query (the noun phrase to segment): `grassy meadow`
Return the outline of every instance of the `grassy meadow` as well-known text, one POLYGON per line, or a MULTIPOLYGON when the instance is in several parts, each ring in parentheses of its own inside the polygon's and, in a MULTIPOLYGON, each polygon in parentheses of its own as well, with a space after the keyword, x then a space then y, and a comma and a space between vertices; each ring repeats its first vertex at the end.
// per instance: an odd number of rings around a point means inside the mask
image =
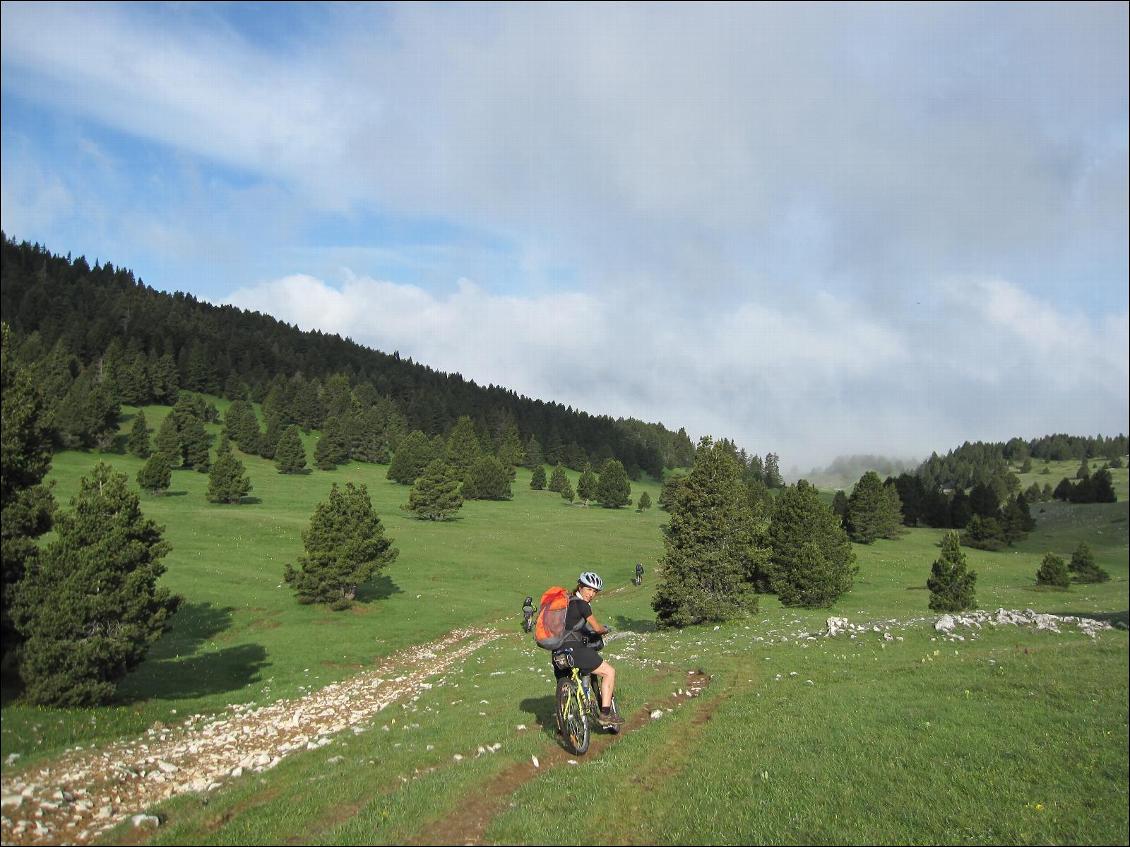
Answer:
MULTIPOLYGON (((665 512, 569 506, 555 493, 530 491, 528 471, 519 470, 510 503, 469 502, 450 523, 418 522, 400 508, 410 490, 385 479, 386 467, 359 464, 297 476, 280 476, 270 462, 241 455, 254 485, 252 502, 227 507, 206 503, 207 474, 175 471, 170 495, 142 499, 172 545, 163 582, 186 599, 172 629, 121 687, 118 704, 94 710, 36 709, 10 700, 3 708, 2 755, 19 754, 14 770, 78 744, 95 744, 233 704, 295 697, 366 668, 385 655, 467 624, 492 624, 509 631, 427 691, 380 714, 368 731, 286 759, 273 770, 232 780, 212 795, 179 797, 151 810, 164 820, 151 843, 724 843, 1128 843, 1128 610, 1127 469, 1113 470, 1118 504, 1032 506, 1039 527, 1018 547, 998 554, 967 549, 980 606, 1087 615, 1122 625, 1093 639, 1067 625, 1060 634, 1010 627, 959 630, 962 642, 935 633, 925 583, 942 531, 915 528, 899 539, 856 548, 860 570, 853 590, 829 610, 792 610, 765 596, 758 616, 719 627, 657 632, 650 606, 665 512), (618 698, 630 724, 620 737, 598 736, 588 755, 572 763, 553 738, 553 684, 546 654, 519 632, 521 598, 573 579, 582 568, 599 571, 608 588, 593 605, 599 619, 629 633, 605 650, 619 671, 618 698), (281 575, 301 551, 301 531, 333 482, 364 482, 400 557, 350 612, 298 605, 281 575), (1085 539, 1112 581, 1055 592, 1035 586, 1035 570, 1048 549, 1065 556, 1085 539), (831 614, 891 632, 819 637, 831 614), (710 682, 697 698, 678 693, 704 674, 710 682), (648 567, 642 588, 629 583, 636 560, 648 567), (589 814, 561 814, 581 802, 589 814)), ((51 478, 63 506, 99 456, 68 451, 55 457, 51 478)), ((134 479, 141 460, 110 454, 102 457, 134 479)), ((1072 477, 1079 463, 1055 463, 1041 481, 1072 477)), ((657 483, 633 483, 633 499, 645 490, 657 501, 657 483)), ((145 409, 153 428, 168 409, 145 409)), ((137 839, 122 828, 106 840, 137 839)))

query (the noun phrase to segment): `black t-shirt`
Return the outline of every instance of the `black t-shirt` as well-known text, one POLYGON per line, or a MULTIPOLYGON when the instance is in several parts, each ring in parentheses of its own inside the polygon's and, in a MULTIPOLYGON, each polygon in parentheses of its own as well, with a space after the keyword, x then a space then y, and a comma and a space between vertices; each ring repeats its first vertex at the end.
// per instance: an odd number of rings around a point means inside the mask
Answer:
MULTIPOLYGON (((588 602, 582 599, 575 594, 570 597, 565 622, 565 628, 566 632, 571 632, 580 622, 584 621, 593 614, 591 606, 588 602)), ((581 625, 580 630, 585 629, 581 625)))

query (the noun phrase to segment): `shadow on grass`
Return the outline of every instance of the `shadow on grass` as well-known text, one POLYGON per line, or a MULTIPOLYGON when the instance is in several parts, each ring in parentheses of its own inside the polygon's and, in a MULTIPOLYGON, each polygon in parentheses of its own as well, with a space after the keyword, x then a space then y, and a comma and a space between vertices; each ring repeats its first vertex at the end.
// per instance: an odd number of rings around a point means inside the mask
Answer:
POLYGON ((1130 609, 1117 612, 1091 612, 1069 611, 1058 611, 1053 613, 1062 616, 1071 616, 1093 620, 1107 623, 1118 629, 1125 630, 1130 629, 1130 609))
POLYGON ((654 632, 658 629, 657 622, 653 619, 638 619, 630 618, 622 615, 618 615, 612 618, 613 623, 612 626, 614 630, 627 631, 639 633, 654 632))
POLYGON ((257 680, 261 671, 269 665, 266 649, 260 644, 244 644, 198 655, 147 662, 122 682, 117 691, 115 701, 124 704, 150 699, 188 699, 243 689, 257 680))
POLYGON ((171 626, 149 652, 147 656, 149 660, 160 660, 183 656, 192 656, 200 646, 231 627, 234 607, 219 607, 207 602, 201 603, 183 603, 171 619, 171 626))
POLYGON ((519 706, 522 711, 532 716, 542 731, 552 735, 556 734, 555 705, 555 696, 551 693, 542 697, 528 698, 521 701, 519 706))
POLYGON ((387 575, 380 575, 359 586, 355 598, 357 602, 366 603, 376 600, 386 599, 394 594, 403 593, 402 589, 398 586, 387 575))

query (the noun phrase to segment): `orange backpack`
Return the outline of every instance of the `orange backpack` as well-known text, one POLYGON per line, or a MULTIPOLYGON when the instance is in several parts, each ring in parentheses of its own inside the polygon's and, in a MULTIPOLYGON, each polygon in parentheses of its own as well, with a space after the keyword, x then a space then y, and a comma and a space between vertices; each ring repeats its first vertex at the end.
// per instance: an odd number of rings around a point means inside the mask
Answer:
POLYGON ((565 622, 570 596, 566 589, 556 586, 548 589, 542 596, 534 630, 534 639, 539 646, 549 650, 557 650, 566 638, 565 622))

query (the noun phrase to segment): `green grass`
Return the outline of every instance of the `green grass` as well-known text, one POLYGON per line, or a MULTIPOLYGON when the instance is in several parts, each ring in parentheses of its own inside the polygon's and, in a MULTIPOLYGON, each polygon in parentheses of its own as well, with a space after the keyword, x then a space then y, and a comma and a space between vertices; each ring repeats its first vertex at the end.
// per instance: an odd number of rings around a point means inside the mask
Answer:
MULTIPOLYGON (((387 466, 354 463, 330 472, 314 470, 304 475, 279 475, 272 462, 238 453, 253 481, 252 502, 236 505, 211 504, 205 499, 208 475, 188 470, 175 471, 169 494, 157 497, 142 495, 143 513, 165 527, 171 547, 163 583, 186 600, 171 629, 120 687, 117 705, 91 710, 34 708, 6 702, 0 734, 0 755, 20 754, 22 765, 71 745, 139 733, 159 719, 222 710, 227 704, 292 697, 345 676, 405 646, 428 641, 456 627, 508 617, 519 622, 522 599, 555 584, 569 583, 584 568, 599 571, 609 586, 629 584, 637 560, 652 568, 661 552, 661 511, 570 506, 555 493, 529 490, 530 472, 519 469, 512 502, 467 502, 453 522, 420 522, 401 510, 410 488, 386 480, 387 466), (302 553, 301 536, 317 503, 326 497, 333 483, 366 483, 375 508, 401 555, 387 572, 361 589, 359 605, 346 613, 298 604, 282 577, 285 565, 302 553)), ((132 485, 143 461, 130 456, 69 451, 55 455, 51 472, 56 498, 64 508, 78 489, 78 482, 101 458, 128 475, 132 485)), ((147 421, 155 430, 169 409, 146 406, 147 421)), ((659 485, 633 483, 633 498, 646 489, 655 501, 659 485)), ((130 409, 120 431, 133 425, 130 409)), ((307 436, 307 451, 312 455, 315 438, 307 436)))
MULTIPOLYGON (((399 509, 409 490, 384 479, 385 467, 360 465, 284 478, 265 461, 243 456, 260 502, 225 507, 205 503, 206 474, 175 472, 172 497, 142 499, 146 513, 165 525, 173 548, 164 582, 187 598, 172 630, 122 687, 119 704, 98 710, 40 710, 10 701, 3 710, 3 755, 21 753, 17 768, 69 746, 140 733, 156 721, 221 710, 226 704, 297 696, 372 665, 379 657, 471 622, 514 628, 417 698, 382 711, 364 734, 342 736, 323 749, 289 757, 270 772, 242 777, 207 797, 182 796, 153 809, 165 820, 153 843, 398 843, 437 840, 436 833, 483 818, 482 841, 500 843, 1128 843, 1128 633, 1108 630, 1093 640, 1069 627, 1059 634, 1007 627, 963 632, 967 640, 953 643, 934 633, 925 583, 942 531, 916 528, 897 540, 856 547, 860 570, 854 589, 829 610, 792 610, 765 596, 758 616, 722 626, 657 632, 650 605, 665 513, 571 507, 553 493, 530 491, 528 473, 519 471, 512 503, 469 503, 449 525, 415 521, 399 509), (546 654, 517 632, 522 597, 573 579, 581 569, 597 569, 611 588, 593 606, 599 619, 637 634, 611 644, 605 654, 619 669, 618 699, 635 724, 612 743, 602 739, 573 766, 552 737, 552 682, 546 654), (364 481, 401 557, 352 613, 298 605, 280 575, 301 550, 300 533, 332 482, 364 481), (890 642, 874 634, 807 639, 832 614, 860 623, 898 620, 890 642), (693 701, 673 696, 693 669, 711 675, 707 691, 693 701), (635 561, 649 566, 642 589, 629 585, 635 561), (478 748, 498 743, 500 751, 478 755, 478 748), (562 814, 582 802, 587 814, 562 814)), ((967 550, 981 608, 1024 608, 1126 621, 1129 598, 1125 469, 1118 504, 1040 504, 1038 529, 1017 548, 999 554, 967 550), (1113 580, 1056 592, 1035 587, 1035 570, 1046 549, 1068 555, 1084 539, 1113 580)), ((98 456, 67 452, 56 457, 52 475, 64 503, 98 456)), ((132 478, 142 462, 115 455, 109 458, 132 478)), ((106 840, 136 838, 122 827, 106 840)), ((154 426, 162 409, 145 410, 154 426)))

